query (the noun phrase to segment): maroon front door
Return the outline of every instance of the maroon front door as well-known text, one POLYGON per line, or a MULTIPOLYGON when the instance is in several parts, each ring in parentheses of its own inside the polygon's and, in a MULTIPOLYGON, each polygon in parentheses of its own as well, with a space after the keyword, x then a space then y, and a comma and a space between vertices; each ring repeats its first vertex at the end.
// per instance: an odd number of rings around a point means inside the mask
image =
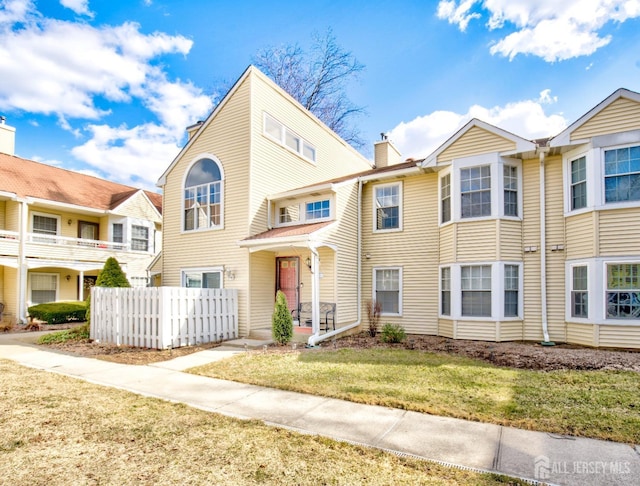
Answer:
POLYGON ((278 257, 276 260, 277 269, 276 282, 276 290, 280 290, 285 294, 290 311, 291 310, 297 309, 299 297, 299 257, 278 257))

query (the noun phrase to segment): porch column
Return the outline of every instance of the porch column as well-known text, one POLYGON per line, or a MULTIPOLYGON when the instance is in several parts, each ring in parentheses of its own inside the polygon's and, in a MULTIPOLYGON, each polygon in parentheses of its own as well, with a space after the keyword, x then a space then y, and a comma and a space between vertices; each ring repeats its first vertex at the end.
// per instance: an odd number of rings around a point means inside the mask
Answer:
POLYGON ((84 301, 84 271, 80 269, 79 276, 79 301, 84 301))
POLYGON ((319 256, 315 248, 310 247, 311 257, 312 289, 312 330, 313 334, 320 334, 320 287, 319 256))

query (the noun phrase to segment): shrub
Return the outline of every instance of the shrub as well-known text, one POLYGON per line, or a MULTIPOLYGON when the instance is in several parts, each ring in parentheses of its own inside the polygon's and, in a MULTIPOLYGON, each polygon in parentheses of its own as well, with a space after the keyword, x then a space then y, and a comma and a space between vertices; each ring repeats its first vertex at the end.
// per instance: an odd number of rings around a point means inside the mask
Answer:
MULTIPOLYGON (((98 287, 105 287, 116 288, 120 287, 129 288, 131 286, 127 279, 118 262, 114 257, 109 257, 105 263, 97 278, 95 286, 98 287)), ((91 293, 87 297, 87 310, 86 319, 88 323, 90 323, 91 315, 91 293)))
POLYGON ((381 308, 381 304, 375 300, 369 300, 367 304, 367 315, 369 322, 369 326, 368 331, 371 338, 376 336, 380 318, 381 308))
POLYGON ((28 308, 28 313, 30 317, 52 324, 57 324, 76 321, 84 321, 86 318, 87 307, 85 302, 55 302, 53 303, 48 303, 35 305, 28 308))
POLYGON ((276 300, 274 310, 272 317, 272 335, 274 340, 280 344, 286 344, 291 341, 293 334, 293 319, 290 311, 289 310, 285 294, 281 291, 277 291, 276 300))
POLYGON ((382 337, 382 341, 386 343, 399 343, 403 341, 406 337, 406 333, 403 327, 397 324, 385 323, 381 331, 382 337))

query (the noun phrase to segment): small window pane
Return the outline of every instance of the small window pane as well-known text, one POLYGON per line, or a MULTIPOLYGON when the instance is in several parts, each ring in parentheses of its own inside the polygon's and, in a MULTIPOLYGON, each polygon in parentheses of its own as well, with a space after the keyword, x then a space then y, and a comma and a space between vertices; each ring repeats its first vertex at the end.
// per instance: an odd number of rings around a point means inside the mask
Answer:
POLYGON ((504 270, 505 301, 504 304, 504 315, 507 317, 517 317, 519 314, 519 309, 518 305, 519 297, 518 295, 519 291, 519 267, 516 265, 505 265, 504 270))
POLYGON ((397 184, 389 186, 376 187, 375 192, 376 218, 376 230, 397 229, 400 227, 400 186, 397 184))
POLYGON ((119 243, 123 243, 123 237, 124 239, 123 230, 123 224, 119 223, 114 223, 112 226, 113 235, 112 238, 113 242, 119 243))
POLYGON ((316 152, 314 147, 309 144, 305 142, 303 144, 303 156, 313 161, 317 160, 316 159, 316 152))
POLYGON ((297 152, 301 151, 300 150, 300 138, 291 132, 287 130, 285 136, 285 144, 292 149, 297 152))
POLYGON ((281 137, 282 125, 271 117, 265 116, 265 133, 280 141, 281 137))
POLYGON ((503 166, 504 180, 504 212, 505 216, 511 216, 518 217, 518 206, 517 202, 518 196, 517 192, 518 188, 517 167, 511 166, 503 166))
POLYGON ((612 202, 635 201, 640 200, 640 155, 640 146, 630 147, 605 151, 605 202, 609 203, 612 202))
POLYGON ((451 278, 451 271, 450 267, 443 267, 441 270, 441 315, 451 315, 451 286, 450 282, 451 278))
POLYGON ((441 203, 442 207, 441 222, 443 223, 447 222, 451 220, 451 194, 450 173, 441 178, 441 196, 442 198, 441 203))
POLYGON ((632 263, 634 264, 611 264, 607 265, 607 318, 624 319, 640 319, 640 264, 632 263))
POLYGON ((571 296, 571 314, 573 317, 588 318, 588 267, 583 265, 572 267, 571 296))

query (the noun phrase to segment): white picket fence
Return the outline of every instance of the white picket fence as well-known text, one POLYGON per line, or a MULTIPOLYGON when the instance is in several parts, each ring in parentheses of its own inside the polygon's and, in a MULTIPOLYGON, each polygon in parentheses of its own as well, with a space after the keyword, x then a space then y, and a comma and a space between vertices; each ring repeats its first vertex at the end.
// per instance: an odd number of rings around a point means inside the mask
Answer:
POLYGON ((175 287, 119 288, 92 287, 90 337, 96 341, 147 348, 164 349, 234 339, 238 337, 238 302, 236 289, 199 289, 175 287))

